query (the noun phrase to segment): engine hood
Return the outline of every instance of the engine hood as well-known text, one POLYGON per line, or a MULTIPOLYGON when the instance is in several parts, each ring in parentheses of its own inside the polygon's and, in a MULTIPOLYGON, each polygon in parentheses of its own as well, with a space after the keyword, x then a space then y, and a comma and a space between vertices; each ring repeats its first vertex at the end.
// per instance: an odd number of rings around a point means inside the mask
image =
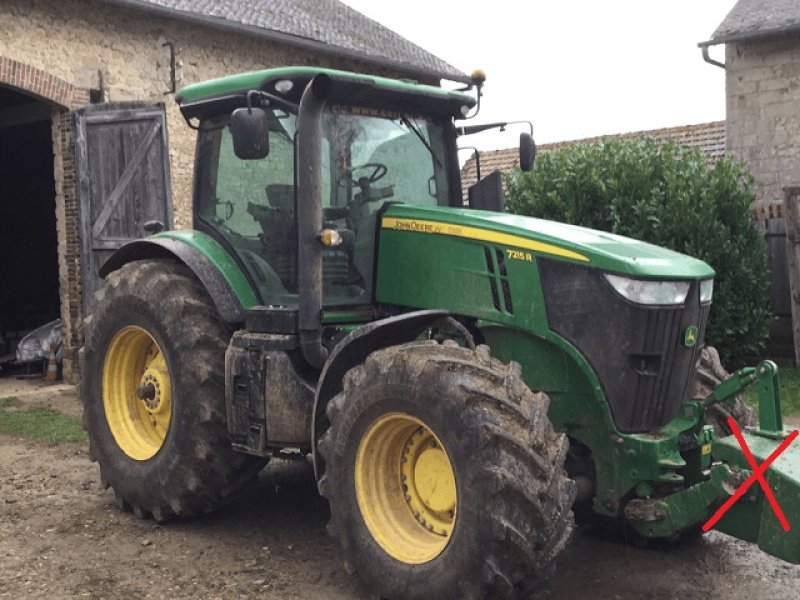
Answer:
POLYGON ((651 244, 621 236, 557 222, 509 214, 447 207, 426 207, 396 204, 389 207, 382 216, 381 228, 486 241, 536 256, 541 256, 578 263, 604 270, 641 278, 674 279, 692 279, 713 277, 714 271, 709 265, 698 259, 651 244))

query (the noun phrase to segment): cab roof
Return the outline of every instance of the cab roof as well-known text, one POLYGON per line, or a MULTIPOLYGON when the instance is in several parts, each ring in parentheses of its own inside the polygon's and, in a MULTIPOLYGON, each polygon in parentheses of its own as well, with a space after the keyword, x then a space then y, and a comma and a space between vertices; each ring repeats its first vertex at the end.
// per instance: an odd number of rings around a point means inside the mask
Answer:
POLYGON ((303 91, 310 80, 317 75, 323 74, 336 80, 350 84, 362 85, 385 95, 395 94, 450 107, 473 107, 476 101, 473 96, 462 92, 449 90, 404 79, 396 79, 337 70, 300 66, 288 66, 233 75, 189 85, 181 89, 176 95, 176 99, 184 113, 195 113, 198 105, 204 104, 233 97, 243 97, 249 90, 261 90, 295 104, 299 103, 303 91), (290 80, 292 89, 281 92, 276 89, 276 83, 290 80))

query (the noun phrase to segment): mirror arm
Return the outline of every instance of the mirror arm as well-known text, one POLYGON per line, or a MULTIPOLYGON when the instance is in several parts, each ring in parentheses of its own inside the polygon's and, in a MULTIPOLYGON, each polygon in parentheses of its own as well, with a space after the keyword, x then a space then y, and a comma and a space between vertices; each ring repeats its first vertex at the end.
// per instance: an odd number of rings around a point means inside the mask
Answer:
POLYGON ((530 135, 533 136, 533 126, 531 121, 525 120, 516 120, 518 121, 499 122, 476 125, 472 125, 459 127, 456 127, 456 131, 459 136, 470 135, 491 129, 498 128, 502 131, 509 125, 526 124, 528 125, 530 135))
POLYGON ((478 148, 474 146, 463 146, 458 148, 458 151, 467 150, 472 150, 476 165, 476 181, 480 181, 481 177, 480 160, 480 154, 478 148))
POLYGON ((485 124, 456 127, 456 131, 459 136, 471 135, 477 133, 491 129, 498 128, 503 128, 509 123, 503 122, 497 122, 485 124))

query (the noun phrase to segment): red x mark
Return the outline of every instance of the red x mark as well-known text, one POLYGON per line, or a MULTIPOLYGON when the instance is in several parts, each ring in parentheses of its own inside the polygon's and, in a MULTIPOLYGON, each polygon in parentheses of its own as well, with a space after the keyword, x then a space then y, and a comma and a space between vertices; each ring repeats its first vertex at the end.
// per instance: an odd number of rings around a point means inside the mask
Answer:
POLYGON ((769 467, 788 447, 800 434, 796 429, 791 433, 769 457, 759 466, 751 452, 735 420, 729 416, 728 423, 730 428, 740 445, 748 463, 754 472, 703 526, 702 530, 706 532, 713 528, 726 512, 743 496, 757 479, 784 531, 790 531, 790 526, 785 516, 773 494, 771 489, 764 479, 763 474, 769 467))

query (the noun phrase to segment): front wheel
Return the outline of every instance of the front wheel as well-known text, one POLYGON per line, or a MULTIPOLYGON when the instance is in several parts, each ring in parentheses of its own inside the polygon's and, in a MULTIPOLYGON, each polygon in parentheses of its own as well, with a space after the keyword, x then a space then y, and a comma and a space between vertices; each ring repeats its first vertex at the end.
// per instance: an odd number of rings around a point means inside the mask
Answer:
POLYGON ((544 394, 533 394, 521 380, 518 365, 506 365, 489 357, 487 346, 473 351, 447 343, 408 344, 377 351, 345 376, 344 389, 327 407, 331 426, 318 445, 326 463, 319 489, 331 502, 331 532, 339 538, 347 561, 378 594, 391 599, 512 597, 532 591, 551 572, 553 561, 571 536, 574 487, 563 467, 568 445, 566 437, 555 433, 547 417, 548 399, 544 394))
POLYGON ((99 462, 102 480, 113 488, 120 507, 133 509, 139 517, 151 515, 160 522, 175 516, 191 516, 209 512, 223 504, 264 465, 262 460, 232 451, 225 418, 224 358, 230 332, 219 317, 207 292, 185 267, 168 261, 135 261, 110 274, 96 295, 93 315, 87 320, 85 345, 82 351, 82 378, 80 390, 84 408, 84 425, 89 434, 91 456, 99 462))

